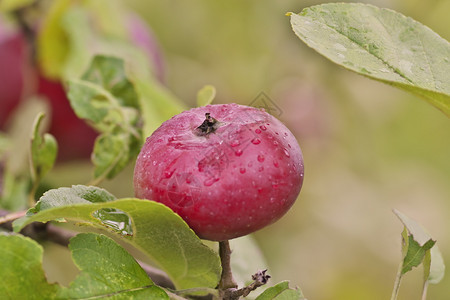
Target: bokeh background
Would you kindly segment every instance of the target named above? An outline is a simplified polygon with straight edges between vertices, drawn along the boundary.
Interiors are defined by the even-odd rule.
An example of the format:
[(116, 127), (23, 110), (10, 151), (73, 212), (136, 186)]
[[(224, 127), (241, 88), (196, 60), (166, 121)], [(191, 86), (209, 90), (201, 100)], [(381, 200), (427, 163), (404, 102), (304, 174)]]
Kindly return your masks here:
[[(195, 106), (196, 92), (207, 83), (217, 87), (216, 103), (235, 102), (248, 105), (263, 91), (281, 110), (280, 118), (296, 136), (303, 151), (305, 162), (305, 182), (298, 200), (290, 212), (279, 222), (254, 234), (266, 258), (273, 283), (289, 279), (292, 286), (300, 286), (308, 299), (389, 299), (400, 259), (402, 225), (391, 211), (395, 208), (421, 223), (437, 241), (446, 262), (450, 266), (450, 121), (444, 114), (417, 97), (350, 72), (330, 62), (302, 43), (292, 31), (286, 12), (299, 12), (305, 7), (326, 1), (260, 0), (239, 0), (217, 1), (202, 0), (178, 1), (128, 0), (127, 4), (141, 15), (151, 26), (162, 47), (166, 66), (165, 80), (170, 90), (191, 107)], [(364, 2), (396, 10), (425, 24), (450, 41), (450, 0), (374, 0)], [(61, 165), (49, 175), (49, 180), (63, 185), (88, 182), (83, 164)], [(398, 299), (420, 299), (422, 276), (421, 269), (405, 275)], [(118, 197), (132, 195), (132, 165), (116, 179), (102, 184)], [(450, 275), (446, 275), (440, 284), (429, 288), (429, 299), (450, 299)], [(52, 271), (55, 257), (51, 249), (44, 255), (51, 276), (62, 276), (56, 271)]]

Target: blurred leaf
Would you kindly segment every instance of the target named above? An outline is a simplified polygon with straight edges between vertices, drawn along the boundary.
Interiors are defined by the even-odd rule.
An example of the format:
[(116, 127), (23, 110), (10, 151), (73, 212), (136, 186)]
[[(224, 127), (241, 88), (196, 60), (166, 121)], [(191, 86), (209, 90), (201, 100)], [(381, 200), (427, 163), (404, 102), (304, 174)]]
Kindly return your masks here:
[[(70, 189), (64, 188), (47, 192), (43, 197), (43, 202), (35, 211), (35, 215), (29, 215), (14, 222), (14, 229), (17, 231), (33, 221), (45, 222), (61, 218), (90, 225), (99, 228), (113, 229), (107, 221), (107, 215), (98, 216), (98, 211), (102, 209), (115, 209), (127, 214), (131, 220), (132, 230), (127, 236), (118, 235), (123, 239), (147, 255), (163, 269), (170, 277), (178, 289), (184, 289), (196, 287), (206, 287), (215, 288), (218, 282), (221, 273), (220, 260), (216, 252), (205, 246), (195, 234), (180, 217), (164, 205), (149, 200), (131, 199), (121, 199), (103, 203), (83, 203), (78, 199), (73, 200), (74, 196)], [(75, 193), (77, 198), (80, 193)], [(89, 201), (85, 196), (84, 200)]]
[(55, 299), (60, 287), (55, 284), (49, 284), (46, 279), (42, 266), (43, 249), (38, 243), (26, 237), (19, 235), (5, 235), (0, 232), (0, 276), (1, 280), (0, 285), (0, 295), (9, 299)]
[(187, 109), (185, 105), (178, 99), (166, 88), (156, 81), (156, 79), (148, 74), (144, 74), (140, 72), (135, 72), (133, 75), (133, 80), (140, 97), (142, 114), (144, 121), (143, 133), (145, 137), (149, 136), (165, 121)]
[[(108, 178), (112, 178), (124, 168), (136, 153), (136, 149), (140, 149), (140, 140), (139, 140), (128, 134), (119, 134), (115, 135), (109, 134), (104, 134), (97, 138), (94, 148), (92, 159), (95, 166), (94, 175), (95, 178), (101, 178), (105, 176)], [(135, 149), (133, 151), (129, 148)]]
[(84, 119), (103, 134), (96, 139), (92, 160), (95, 166), (94, 175), (95, 179), (112, 178), (126, 166), (128, 162), (136, 156), (140, 150), (142, 137), (139, 127), (139, 107), (138, 97), (133, 85), (126, 76), (124, 61), (118, 58), (98, 55), (94, 57), (90, 67), (81, 80), (75, 79), (69, 81), (69, 90), (68, 97), (77, 116)]
[(266, 289), (261, 295), (256, 298), (256, 300), (291, 300), (306, 300), (303, 295), (299, 288), (293, 289), (289, 288), (289, 282), (287, 281), (283, 281), (272, 287)]
[(30, 187), (28, 178), (16, 177), (10, 172), (5, 168), (2, 175), (2, 186), (0, 190), (0, 207), (7, 210), (12, 211), (18, 211), (26, 208), (27, 206), (28, 194)]
[(214, 86), (210, 85), (205, 85), (203, 88), (198, 91), (197, 96), (197, 106), (199, 107), (208, 105), (212, 103), (216, 95), (216, 90)]
[(412, 269), (412, 267), (418, 267), (423, 261), (424, 265), (424, 280), (433, 283), (438, 283), (444, 275), (445, 267), (441, 254), (437, 246), (435, 246), (436, 241), (433, 241), (429, 234), (424, 230), (422, 226), (397, 210), (394, 210), (394, 212), (404, 225), (405, 228), (402, 234), (403, 242), (402, 250), (404, 258), (403, 259), (402, 274), (404, 274)]
[(0, 3), (0, 11), (4, 12), (8, 12), (16, 10), (32, 4), (35, 0), (1, 0)]
[(443, 258), (441, 253), (438, 247), (434, 246), (430, 251), (430, 257), (431, 263), (430, 270), (425, 278), (428, 282), (432, 284), (436, 284), (440, 282), (443, 278), (445, 274), (445, 266)]
[(58, 147), (56, 139), (50, 134), (47, 133), (41, 136), (39, 131), (41, 126), (41, 122), (44, 117), (44, 113), (40, 113), (35, 119), (32, 132), (31, 143), (31, 151), (30, 156), (32, 173), (32, 177), (34, 181), (38, 183), (48, 172), (53, 166), (55, 162), (57, 155), (57, 149)]
[(38, 60), (43, 71), (46, 76), (55, 79), (59, 79), (67, 57), (70, 45), (68, 42), (68, 36), (64, 29), (60, 26), (65, 13), (71, 4), (71, 0), (60, 0), (58, 1), (52, 1), (52, 4), (48, 12), (45, 16), (40, 27), (40, 31), (37, 37), (38, 56)]
[(84, 233), (78, 235), (70, 240), (69, 248), (72, 253), (73, 260), (81, 272), (64, 292), (64, 298), (76, 299), (94, 297), (103, 297), (107, 298), (114, 294), (114, 299), (128, 299), (136, 297), (143, 299), (169, 299), (166, 293), (160, 288), (154, 285), (146, 273), (131, 255), (110, 238), (103, 235), (88, 233)]
[[(8, 135), (10, 138), (10, 148), (7, 150), (15, 155), (8, 155), (7, 167), (10, 172), (16, 176), (23, 175), (29, 175), (29, 164), (30, 130), (33, 126), (36, 116), (42, 113), (48, 115), (50, 108), (48, 102), (39, 97), (33, 97), (25, 100), (20, 103), (18, 108), (14, 112), (13, 119), (8, 131)], [(47, 127), (49, 119), (42, 120), (41, 127), (45, 130)]]
[(446, 115), (450, 117), (450, 82), (447, 77), (450, 72), (450, 44), (429, 28), (414, 20), (394, 11), (360, 3), (353, 4), (347, 3), (330, 3), (306, 8), (299, 14), (291, 14), (291, 24), (296, 35), (308, 45), (332, 61), (348, 69), (368, 77), (400, 88), (422, 97), (431, 104), (443, 111)]

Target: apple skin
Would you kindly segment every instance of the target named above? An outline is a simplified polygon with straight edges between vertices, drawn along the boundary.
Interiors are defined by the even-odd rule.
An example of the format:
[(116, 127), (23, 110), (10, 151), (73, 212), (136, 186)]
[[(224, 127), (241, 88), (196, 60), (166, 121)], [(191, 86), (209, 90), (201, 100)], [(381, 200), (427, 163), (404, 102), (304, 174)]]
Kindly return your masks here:
[[(302, 187), (304, 170), (302, 152), (293, 134), (278, 120), (263, 110), (235, 104), (222, 104), (195, 108), (175, 116), (161, 125), (146, 141), (137, 159), (134, 174), (135, 197), (152, 200), (165, 204), (182, 217), (200, 238), (216, 241), (227, 240), (249, 234), (274, 222), (283, 216), (294, 203)], [(200, 135), (197, 128), (205, 121), (205, 112), (218, 121), (218, 128), (212, 133)]]

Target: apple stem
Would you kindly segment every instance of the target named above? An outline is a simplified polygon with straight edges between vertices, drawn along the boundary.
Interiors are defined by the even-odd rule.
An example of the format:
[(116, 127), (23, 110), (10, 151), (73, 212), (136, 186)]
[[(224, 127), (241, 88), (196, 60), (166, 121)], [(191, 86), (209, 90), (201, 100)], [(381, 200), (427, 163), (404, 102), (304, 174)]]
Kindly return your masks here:
[(231, 251), (232, 253), (228, 240), (224, 240), (226, 241), (220, 241), (219, 244), (219, 253), (221, 261), (222, 269), (221, 279), (219, 283), (219, 288), (220, 290), (224, 290), (232, 288), (237, 288), (237, 284), (234, 279), (232, 273), (230, 261), (231, 261)]

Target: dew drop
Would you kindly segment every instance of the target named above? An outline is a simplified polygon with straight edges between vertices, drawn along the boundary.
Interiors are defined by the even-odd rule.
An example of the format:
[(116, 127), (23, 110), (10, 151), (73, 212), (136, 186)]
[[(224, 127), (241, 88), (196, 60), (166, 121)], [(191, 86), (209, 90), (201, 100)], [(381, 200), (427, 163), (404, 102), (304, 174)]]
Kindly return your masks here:
[(279, 164), (277, 160), (274, 160), (273, 163), (274, 166), (278, 168), (279, 166)]
[(203, 182), (205, 186), (210, 186), (216, 181), (212, 178), (208, 178), (210, 179), (207, 179)]
[(169, 171), (171, 170), (166, 170), (164, 173), (165, 178), (170, 178), (173, 174), (175, 170)]
[(263, 172), (264, 171), (264, 167), (262, 166), (260, 166), (258, 170), (259, 172)]
[(263, 163), (265, 159), (263, 155), (259, 154), (261, 155), (258, 155), (257, 160), (262, 163), (262, 161)]
[(156, 166), (157, 163), (158, 162), (154, 160), (152, 163), (153, 166)]
[(251, 140), (252, 143), (256, 145), (260, 144), (261, 142), (262, 141), (258, 138), (255, 138)]
[(173, 136), (169, 138), (168, 141), (169, 142), (173, 142), (175, 140), (175, 136), (174, 138)]
[(290, 156), (288, 149), (284, 148), (283, 147), (284, 153), (287, 157), (291, 157)]
[(235, 147), (240, 145), (240, 141), (238, 140), (233, 140), (230, 144), (231, 147)]
[(257, 192), (260, 193), (262, 193), (263, 190), (260, 186), (258, 189), (257, 187)]
[(262, 125), (260, 127), (261, 130), (265, 131), (267, 128), (266, 126)]
[(274, 141), (273, 144), (274, 146), (278, 146), (280, 144), (276, 141)]
[(235, 151), (235, 155), (237, 156), (241, 156), (243, 153), (244, 152), (240, 149), (239, 149)]
[(292, 148), (290, 144), (287, 145), (289, 146), (287, 147)]
[(125, 236), (132, 236), (133, 234), (132, 222), (130, 217), (125, 212), (118, 209), (112, 208), (102, 208), (92, 213), (92, 216), (99, 220), (101, 224), (108, 228)]
[(260, 129), (256, 129), (255, 132), (256, 134), (260, 134), (261, 132), (261, 130)]

